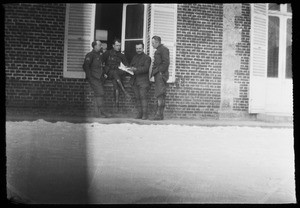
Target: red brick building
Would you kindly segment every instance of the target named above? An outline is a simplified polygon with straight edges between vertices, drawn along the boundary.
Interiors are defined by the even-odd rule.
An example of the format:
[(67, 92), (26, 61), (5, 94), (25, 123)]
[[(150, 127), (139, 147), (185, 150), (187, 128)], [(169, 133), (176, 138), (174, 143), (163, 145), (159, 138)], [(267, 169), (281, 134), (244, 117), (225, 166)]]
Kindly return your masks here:
[[(162, 42), (170, 49), (171, 59), (169, 85), (165, 111), (166, 117), (213, 118), (246, 116), (259, 113), (273, 113), (292, 114), (292, 110), (291, 36), (292, 14), (290, 4), (166, 4), (41, 4), (24, 3), (22, 4), (5, 4), (5, 56), (6, 78), (6, 107), (50, 108), (71, 111), (83, 110), (91, 111), (93, 107), (93, 92), (86, 81), (82, 66), (84, 55), (91, 50), (91, 43), (95, 38), (107, 43), (109, 48), (114, 37), (121, 37), (122, 47), (129, 61), (133, 54), (135, 41), (144, 40), (146, 47), (145, 52), (152, 56), (154, 50), (149, 43), (153, 35), (161, 36)], [(122, 113), (131, 113), (135, 111), (134, 100), (121, 97)], [(108, 81), (105, 85), (106, 95), (106, 105), (113, 106), (112, 84)], [(154, 85), (150, 91), (149, 111), (154, 112)], [(125, 79), (125, 86), (133, 96), (129, 83)]]

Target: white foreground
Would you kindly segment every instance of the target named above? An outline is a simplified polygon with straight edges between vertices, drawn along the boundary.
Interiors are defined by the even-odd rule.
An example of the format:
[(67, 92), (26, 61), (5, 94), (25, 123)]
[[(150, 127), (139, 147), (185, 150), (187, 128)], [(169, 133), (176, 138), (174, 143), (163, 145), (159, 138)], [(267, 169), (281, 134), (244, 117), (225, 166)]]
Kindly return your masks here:
[(38, 121), (6, 122), (7, 176), (8, 189), (29, 203), (131, 203), (296, 203), (295, 194), (294, 167), (293, 128), (230, 127), (219, 127), (164, 125), (112, 124), (89, 123), (81, 124), (76, 124), (65, 122), (50, 123), (43, 120)]

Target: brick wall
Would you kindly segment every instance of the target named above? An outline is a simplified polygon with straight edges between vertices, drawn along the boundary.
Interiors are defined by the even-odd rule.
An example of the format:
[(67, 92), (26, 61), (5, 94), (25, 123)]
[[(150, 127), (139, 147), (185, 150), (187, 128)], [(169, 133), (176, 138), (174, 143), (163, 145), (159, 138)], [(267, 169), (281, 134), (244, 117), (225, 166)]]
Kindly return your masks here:
[[(82, 79), (64, 78), (63, 75), (64, 41), (65, 21), (65, 4), (5, 4), (5, 55), (6, 77), (6, 106), (11, 107), (51, 108), (59, 110), (73, 110), (81, 109), (90, 112), (93, 106), (93, 94), (91, 89), (87, 82)], [(107, 94), (111, 95), (110, 87), (107, 87)], [(106, 102), (111, 102), (112, 97), (109, 97)]]
[[(78, 109), (91, 110), (93, 106), (93, 93), (87, 82), (82, 79), (63, 78), (63, 68), (65, 17), (65, 4), (25, 4), (5, 4), (5, 55), (6, 77), (6, 103), (8, 107), (56, 108), (69, 110)], [(176, 82), (169, 84), (166, 106), (166, 117), (174, 117), (217, 118), (220, 104), (221, 71), (222, 59), (222, 4), (178, 4), (178, 17), (176, 63)], [(235, 110), (244, 110), (248, 105), (246, 96), (248, 79), (247, 71), (248, 67), (249, 41), (249, 7), (243, 5), (243, 16), (236, 19), (237, 27), (242, 27), (243, 31), (242, 41), (237, 52), (242, 56), (241, 70), (236, 72), (236, 82), (240, 82), (240, 98), (235, 100)], [(126, 99), (122, 95), (120, 100), (121, 112), (126, 113), (134, 113), (134, 98)], [(105, 86), (106, 106), (113, 106), (113, 95), (111, 83), (107, 83)], [(149, 110), (152, 115), (155, 109), (154, 86), (152, 85), (149, 94)], [(128, 82), (125, 80), (125, 86), (133, 96), (133, 93)], [(242, 24), (246, 24), (245, 28)]]
[(82, 80), (76, 79), (67, 79), (63, 78), (63, 60), (65, 9), (65, 4), (5, 4), (5, 53), (6, 75), (6, 102), (7, 106), (36, 107), (63, 107), (70, 104), (74, 107), (84, 108), (85, 90), (86, 86)]
[(221, 68), (222, 58), (222, 4), (178, 4), (177, 34), (176, 69), (176, 80), (175, 84), (170, 84), (169, 94), (167, 104), (168, 104), (167, 111), (177, 117), (208, 117), (217, 118), (220, 104)]

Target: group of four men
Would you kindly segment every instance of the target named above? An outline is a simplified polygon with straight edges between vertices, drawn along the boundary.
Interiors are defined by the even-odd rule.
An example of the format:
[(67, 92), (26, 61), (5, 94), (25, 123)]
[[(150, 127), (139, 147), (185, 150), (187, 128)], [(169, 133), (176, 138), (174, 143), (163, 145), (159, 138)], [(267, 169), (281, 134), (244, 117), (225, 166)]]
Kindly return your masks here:
[[(151, 63), (151, 58), (144, 53), (144, 46), (143, 42), (138, 42), (135, 44), (136, 54), (132, 59), (130, 65), (127, 61), (125, 55), (121, 51), (121, 42), (119, 39), (115, 39), (113, 43), (113, 48), (102, 53), (101, 41), (97, 40), (92, 43), (93, 50), (87, 54), (84, 61), (83, 68), (86, 74), (86, 78), (94, 92), (95, 100), (97, 107), (97, 117), (110, 117), (112, 116), (104, 111), (104, 92), (103, 85), (106, 79), (112, 80), (115, 98), (115, 103), (118, 110), (119, 104), (120, 89), (126, 96), (129, 96), (125, 89), (121, 78), (128, 73), (118, 68), (122, 62), (126, 67), (127, 65), (129, 71), (134, 72), (130, 79), (130, 83), (135, 95), (136, 106), (138, 114), (135, 118), (144, 120), (148, 119), (148, 92), (150, 88), (149, 71)], [(160, 36), (152, 36), (152, 45), (156, 50), (154, 56), (154, 60), (152, 68), (152, 72), (150, 77), (154, 76), (155, 86), (155, 94), (157, 105), (156, 114), (155, 112), (154, 120), (164, 120), (164, 113), (166, 94), (167, 81), (169, 77), (168, 69), (170, 64), (169, 57), (169, 49), (162, 44)]]

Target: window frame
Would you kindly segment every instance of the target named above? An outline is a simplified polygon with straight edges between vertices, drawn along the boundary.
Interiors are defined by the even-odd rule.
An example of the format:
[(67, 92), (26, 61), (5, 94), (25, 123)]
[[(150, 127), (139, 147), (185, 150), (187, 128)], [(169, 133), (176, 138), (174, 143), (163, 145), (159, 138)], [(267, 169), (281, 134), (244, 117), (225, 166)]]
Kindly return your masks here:
[[(267, 21), (269, 22), (269, 18), (270, 16), (274, 16), (279, 18), (279, 41), (278, 68), (278, 76), (276, 77), (269, 77), (267, 76), (268, 79), (293, 79), (291, 78), (286, 78), (286, 47), (287, 33), (286, 35), (287, 27), (287, 19), (292, 19), (292, 13), (287, 11), (287, 4), (280, 4), (280, 11), (270, 10), (268, 9), (268, 17)], [(268, 5), (267, 9), (268, 8), (269, 8), (269, 3)], [(266, 29), (269, 30), (269, 28)]]
[(121, 49), (124, 53), (125, 51), (125, 41), (143, 41), (144, 45), (144, 53), (147, 53), (147, 16), (148, 4), (142, 4), (144, 7), (144, 12), (143, 17), (144, 15), (143, 28), (143, 38), (126, 39), (125, 37), (126, 33), (126, 10), (127, 6), (132, 5), (136, 5), (140, 3), (131, 3), (125, 4), (124, 2), (123, 6), (122, 19), (122, 24), (121, 41)]

